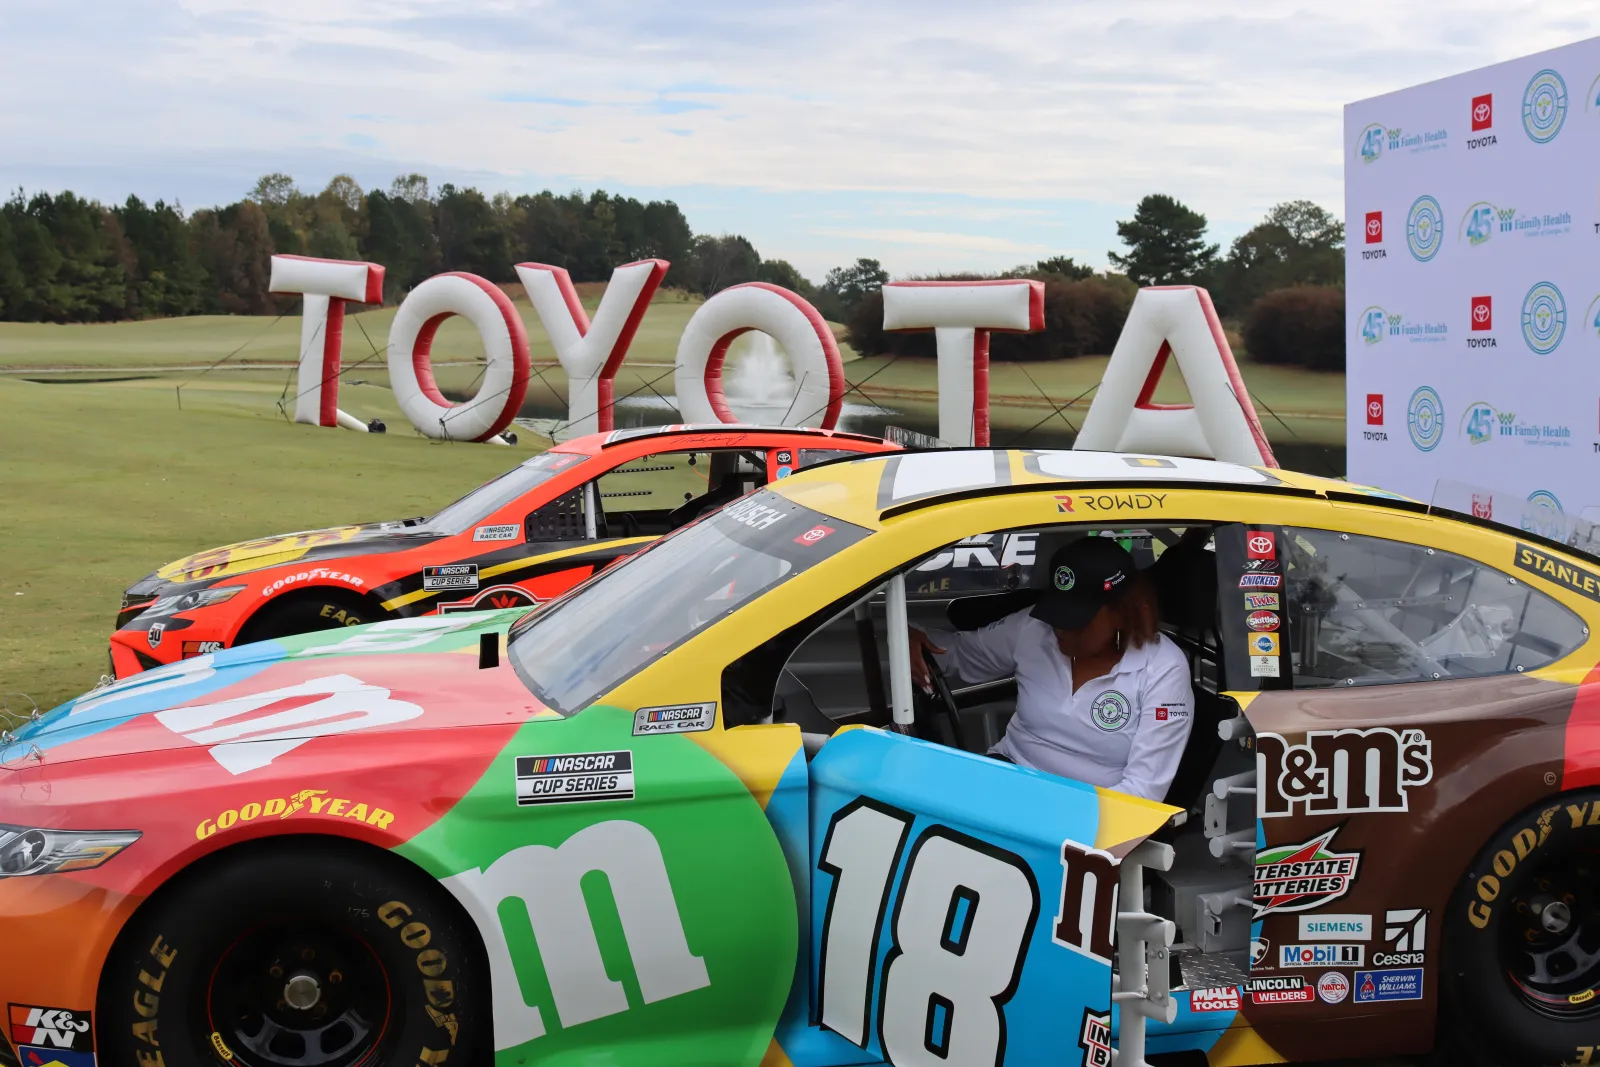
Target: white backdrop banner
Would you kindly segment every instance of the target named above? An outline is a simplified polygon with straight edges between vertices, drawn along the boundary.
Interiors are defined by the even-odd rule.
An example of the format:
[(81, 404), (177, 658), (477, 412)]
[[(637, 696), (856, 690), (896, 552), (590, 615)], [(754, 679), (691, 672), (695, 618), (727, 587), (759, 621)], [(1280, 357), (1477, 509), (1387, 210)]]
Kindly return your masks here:
[(1347, 437), (1349, 478), (1428, 501), (1440, 477), (1509, 490), (1546, 506), (1555, 502), (1572, 515), (1600, 503), (1600, 62), (1599, 38), (1348, 105), (1344, 117), (1347, 241)]

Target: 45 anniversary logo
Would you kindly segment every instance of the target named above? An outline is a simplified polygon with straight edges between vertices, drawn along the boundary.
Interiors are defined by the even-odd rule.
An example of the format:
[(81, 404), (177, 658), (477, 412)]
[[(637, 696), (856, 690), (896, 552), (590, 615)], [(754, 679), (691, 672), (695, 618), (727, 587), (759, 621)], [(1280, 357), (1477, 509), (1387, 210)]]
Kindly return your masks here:
[(1396, 730), (1380, 728), (1308, 732), (1303, 744), (1290, 744), (1284, 737), (1269, 732), (1257, 735), (1258, 780), (1261, 784), (1259, 812), (1261, 818), (1282, 817), (1298, 814), (1325, 815), (1371, 812), (1408, 812), (1408, 790), (1431, 782), (1433, 774), (1431, 742), (1421, 729)]

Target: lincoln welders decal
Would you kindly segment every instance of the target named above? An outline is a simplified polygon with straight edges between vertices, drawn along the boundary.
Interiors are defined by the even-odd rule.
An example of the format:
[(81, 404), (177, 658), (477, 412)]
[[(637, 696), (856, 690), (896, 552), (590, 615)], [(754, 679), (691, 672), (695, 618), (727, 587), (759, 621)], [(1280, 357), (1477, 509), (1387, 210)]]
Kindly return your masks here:
[(1361, 857), (1360, 852), (1334, 852), (1330, 846), (1340, 827), (1336, 827), (1303, 844), (1270, 847), (1257, 854), (1253, 893), (1256, 918), (1271, 912), (1290, 912), (1309, 911), (1344, 896), (1355, 883)]
[(634, 799), (632, 751), (620, 751), (529, 756), (516, 757), (516, 792), (518, 806), (542, 804)]

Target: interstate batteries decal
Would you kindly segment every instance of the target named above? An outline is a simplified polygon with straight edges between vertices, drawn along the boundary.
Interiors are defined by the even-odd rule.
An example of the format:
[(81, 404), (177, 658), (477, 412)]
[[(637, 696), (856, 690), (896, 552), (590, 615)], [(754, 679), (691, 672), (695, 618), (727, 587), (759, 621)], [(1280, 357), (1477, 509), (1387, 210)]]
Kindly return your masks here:
[(1345, 895), (1355, 883), (1361, 857), (1359, 852), (1344, 853), (1331, 850), (1332, 840), (1340, 828), (1336, 827), (1303, 844), (1272, 847), (1257, 853), (1253, 892), (1256, 918), (1271, 912), (1292, 912), (1307, 911), (1327, 904)]
[(518, 806), (545, 804), (634, 799), (634, 778), (631, 751), (600, 752), (516, 757), (516, 795)]

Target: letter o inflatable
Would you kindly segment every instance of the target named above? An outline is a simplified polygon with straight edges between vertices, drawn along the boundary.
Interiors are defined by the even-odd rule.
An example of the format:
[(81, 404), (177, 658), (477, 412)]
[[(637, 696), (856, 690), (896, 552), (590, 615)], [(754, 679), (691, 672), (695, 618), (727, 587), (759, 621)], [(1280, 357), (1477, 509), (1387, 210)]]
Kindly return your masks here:
[(845, 388), (842, 363), (834, 336), (824, 319), (807, 301), (791, 291), (768, 283), (754, 282), (733, 286), (713, 296), (696, 311), (686, 326), (677, 351), (675, 385), (681, 415), (686, 423), (740, 422), (729, 407), (722, 383), (723, 364), (730, 344), (740, 335), (753, 329), (768, 334), (789, 354), (799, 391), (783, 421), (790, 426), (812, 425), (831, 430), (837, 421)]
[[(437, 439), (486, 441), (509, 425), (523, 402), (530, 374), (530, 357), (524, 325), (508, 297), (497, 286), (478, 276), (460, 271), (430, 277), (412, 290), (402, 303), (391, 326), (387, 356), (391, 387), (403, 412), (422, 434)], [(475, 326), (484, 346), (487, 364), (479, 390), (471, 400), (454, 405), (439, 392), (430, 366), (431, 345), (441, 323), (452, 315), (462, 315)]]

